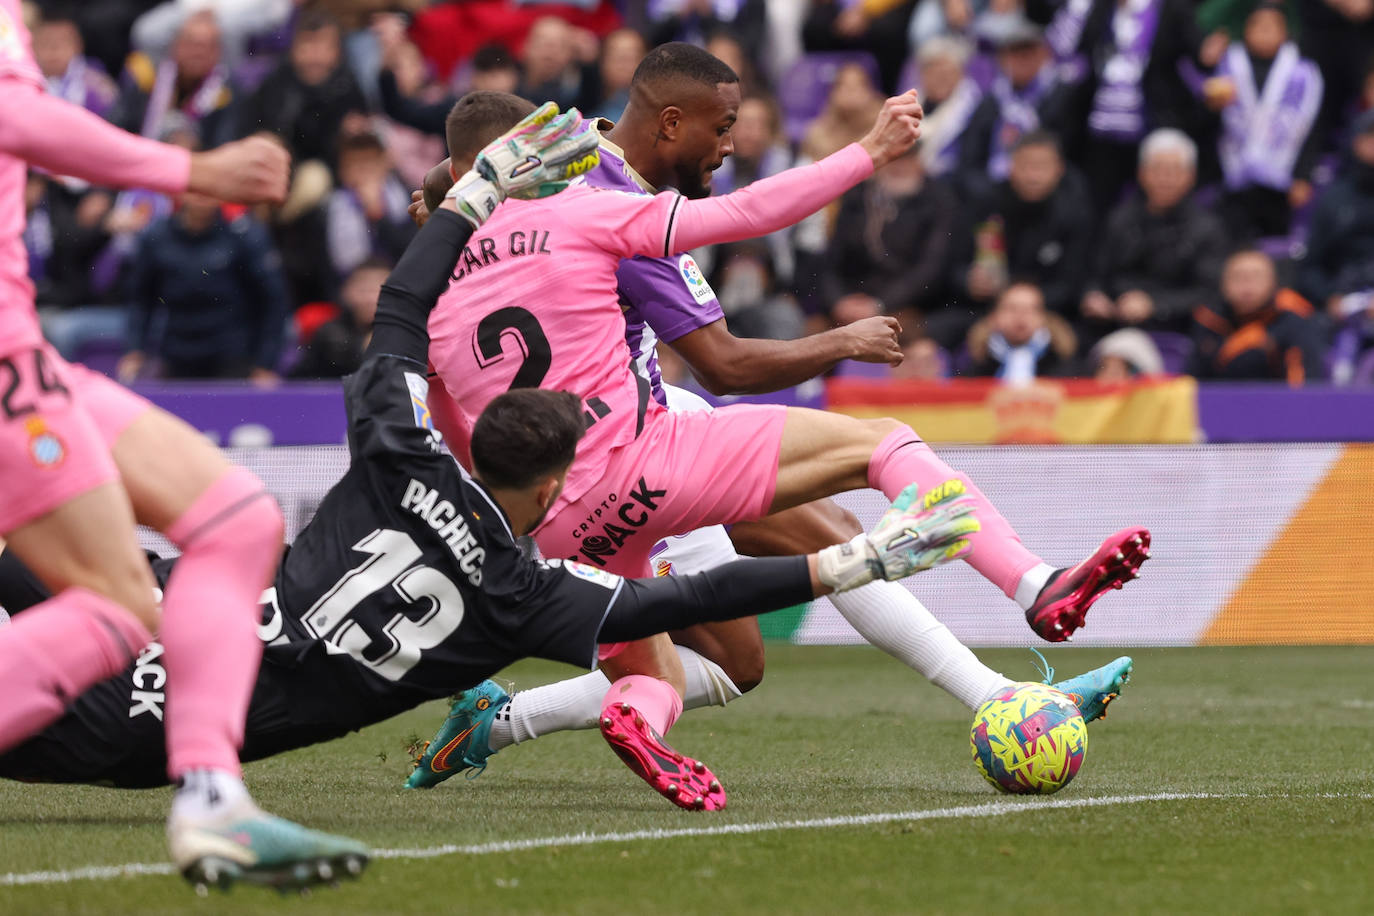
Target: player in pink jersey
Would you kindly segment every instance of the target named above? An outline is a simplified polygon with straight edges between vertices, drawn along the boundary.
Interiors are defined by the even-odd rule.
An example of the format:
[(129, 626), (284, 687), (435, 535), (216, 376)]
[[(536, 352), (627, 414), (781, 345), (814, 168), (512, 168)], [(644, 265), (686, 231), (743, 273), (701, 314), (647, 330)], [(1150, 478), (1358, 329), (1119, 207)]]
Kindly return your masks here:
[[(896, 321), (888, 317), (795, 341), (737, 339), (730, 334), (710, 287), (697, 275), (690, 254), (679, 257), (622, 260), (616, 275), (631, 354), (649, 379), (655, 399), (674, 411), (712, 409), (692, 393), (661, 383), (654, 354), (655, 335), (673, 344), (717, 393), (770, 390), (819, 373), (847, 355), (882, 361), (899, 356)], [(406, 785), (429, 788), (458, 772), (483, 769), (492, 754), (507, 746), (561, 730), (594, 727), (610, 681), (599, 671), (507, 696), (492, 682), (456, 697), (436, 737), (423, 748)], [(1009, 681), (984, 665), (906, 589), (874, 583), (831, 598), (839, 612), (870, 642), (910, 666), (973, 710)], [(795, 545), (844, 543), (861, 530), (856, 519), (825, 499), (753, 522), (699, 529), (658, 541), (652, 552), (655, 574), (683, 575), (715, 567), (737, 557), (731, 538), (747, 556), (785, 555)], [(756, 686), (763, 676), (764, 648), (756, 620), (702, 624), (670, 634), (685, 673), (684, 709), (726, 704)], [(622, 149), (615, 141), (635, 137), (634, 125), (658, 113), (640, 111), (633, 100), (618, 124), (599, 121), (601, 163), (585, 176), (590, 185), (641, 194), (703, 174), (705, 161), (729, 153), (729, 141), (710, 133), (697, 144), (659, 141)], [(473, 92), (452, 109), (446, 127), (453, 157), (431, 171), (414, 212), (418, 221), (441, 200), (452, 181), (451, 171), (464, 171), (486, 137), (534, 107), (530, 103), (505, 93)], [(1130, 674), (1131, 659), (1126, 658), (1054, 686), (1075, 695), (1088, 720), (1099, 718)], [(693, 47), (655, 49), (653, 55), (698, 55)], [(691, 118), (695, 112), (683, 100), (667, 97), (659, 102), (678, 105)]]
[[(440, 308), (431, 319), (431, 361), (460, 406), (459, 423), (471, 423), (471, 413), (506, 387), (529, 385), (573, 389), (583, 397), (590, 432), (562, 497), (535, 536), (545, 553), (643, 573), (649, 547), (661, 536), (710, 524), (756, 518), (824, 495), (869, 484), (892, 494), (913, 480), (928, 488), (953, 474), (910, 429), (893, 421), (865, 421), (812, 411), (737, 406), (710, 413), (667, 414), (649, 396), (647, 381), (633, 372), (616, 301), (614, 271), (620, 257), (661, 256), (702, 244), (740, 239), (782, 228), (826, 203), (911, 146), (919, 132), (920, 103), (910, 94), (889, 100), (869, 137), (818, 164), (775, 177), (718, 200), (686, 200), (674, 195), (645, 196), (574, 188), (561, 199), (509, 208), (468, 244), (448, 296), (456, 297), (468, 278), (481, 274), (487, 305), (479, 309)], [(1147, 533), (1134, 529), (1067, 576), (1038, 560), (965, 478), (980, 507), (983, 531), (972, 537), (971, 565), (1045, 621), (1043, 632), (1064, 632), (1064, 621), (1075, 622), (1101, 590), (1132, 575), (1145, 553)], [(691, 84), (702, 105), (718, 111), (710, 120), (719, 138), (726, 137), (739, 96), (734, 76), (706, 54), (697, 73), (675, 72), (668, 78)], [(615, 683), (609, 696), (628, 699), (653, 727), (628, 736), (630, 744), (655, 744), (682, 706), (658, 680)], [(680, 665), (665, 640), (608, 660), (607, 676), (648, 670), (680, 684)], [(659, 115), (657, 122), (637, 125), (643, 142), (676, 141), (690, 128), (681, 108), (645, 101)], [(631, 94), (650, 95), (663, 84), (641, 77)], [(696, 190), (704, 190), (715, 159), (702, 170)], [(622, 733), (613, 715), (603, 723), (609, 735)]]
[[(179, 784), (167, 830), (174, 860), (195, 881), (242, 872), (255, 881), (310, 883), (326, 872), (360, 870), (367, 850), (354, 842), (306, 830), (257, 810), (242, 783), (238, 755), (247, 704), (262, 649), (256, 636), (257, 598), (275, 567), (283, 533), (280, 512), (254, 475), (232, 466), (193, 429), (103, 377), (62, 361), (40, 336), (23, 243), (25, 174), (29, 164), (105, 186), (149, 188), (171, 194), (191, 190), (241, 202), (278, 201), (285, 197), (289, 158), (278, 142), (256, 137), (197, 154), (127, 134), (87, 111), (46, 94), (15, 0), (0, 0), (0, 303), (0, 375), (7, 376), (0, 404), (0, 475), (9, 496), (0, 511), (0, 533), (54, 594), (29, 621), (19, 620), (0, 633), (0, 749), (12, 747), (55, 720), (84, 688), (122, 670), (159, 627), (162, 644), (180, 646), (180, 661), (167, 663), (168, 772)], [(183, 549), (183, 569), (169, 582), (159, 610), (147, 565), (134, 536), (134, 518), (159, 529)]]

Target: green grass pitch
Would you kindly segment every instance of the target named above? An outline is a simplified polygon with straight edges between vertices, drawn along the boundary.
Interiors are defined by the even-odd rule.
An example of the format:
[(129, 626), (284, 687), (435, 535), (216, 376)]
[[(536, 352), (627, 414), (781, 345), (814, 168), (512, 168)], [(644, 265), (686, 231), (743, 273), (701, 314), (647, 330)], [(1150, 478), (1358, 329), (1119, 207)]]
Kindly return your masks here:
[[(720, 814), (681, 813), (633, 778), (593, 731), (558, 735), (501, 752), (477, 781), (455, 779), (431, 792), (402, 792), (407, 736), (430, 732), (445, 706), (436, 703), (351, 737), (249, 766), (249, 784), (268, 809), (402, 854), (374, 861), (362, 881), (300, 899), (250, 887), (199, 900), (178, 876), (72, 878), (71, 871), (89, 866), (163, 862), (166, 793), (0, 784), (0, 914), (25, 913), (660, 913), (742, 914), (779, 913), (1374, 913), (1374, 648), (1152, 649), (1135, 651), (1135, 678), (1107, 721), (1091, 726), (1087, 760), (1076, 782), (1051, 799), (1005, 799), (983, 783), (970, 760), (967, 711), (903, 667), (872, 649), (773, 647), (764, 686), (732, 707), (687, 714), (672, 733), (676, 746), (711, 763), (728, 788), (730, 807)], [(1063, 676), (1102, 663), (1115, 652), (1068, 648), (1047, 653)], [(1033, 678), (1029, 652), (990, 650), (979, 655), (1013, 677)], [(526, 663), (508, 674), (525, 686), (563, 676), (568, 669)], [(634, 832), (634, 838), (574, 844), (562, 836)], [(500, 843), (539, 840), (514, 850)], [(468, 850), (435, 855), (446, 844)]]

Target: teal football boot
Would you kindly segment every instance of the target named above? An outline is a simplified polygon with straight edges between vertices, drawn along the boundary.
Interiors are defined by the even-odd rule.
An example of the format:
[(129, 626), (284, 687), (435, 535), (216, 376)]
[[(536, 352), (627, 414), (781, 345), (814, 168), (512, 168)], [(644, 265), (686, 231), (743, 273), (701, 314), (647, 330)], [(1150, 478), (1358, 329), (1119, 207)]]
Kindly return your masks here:
[[(1115, 700), (1131, 677), (1133, 662), (1130, 657), (1121, 657), (1105, 665), (1064, 681), (1049, 685), (1068, 695), (1082, 713), (1085, 723), (1105, 718), (1108, 705)], [(1054, 672), (1046, 662), (1045, 683), (1049, 684)]]
[(198, 894), (205, 895), (211, 886), (226, 890), (237, 881), (281, 889), (306, 891), (312, 885), (359, 877), (368, 862), (369, 850), (365, 845), (346, 838), (315, 831), (264, 812), (247, 800), (210, 822), (196, 822), (175, 818), (169, 821), (167, 832), (172, 859), (177, 869), (194, 885)]
[(493, 681), (487, 680), (457, 696), (452, 701), (449, 714), (433, 738), (416, 749), (414, 756), (415, 765), (405, 784), (407, 788), (432, 788), (457, 773), (472, 770), (468, 778), (478, 776), (486, 768), (486, 762), (495, 752), (490, 749), (488, 741), (492, 725), (498, 712), (509, 702), (510, 696)]

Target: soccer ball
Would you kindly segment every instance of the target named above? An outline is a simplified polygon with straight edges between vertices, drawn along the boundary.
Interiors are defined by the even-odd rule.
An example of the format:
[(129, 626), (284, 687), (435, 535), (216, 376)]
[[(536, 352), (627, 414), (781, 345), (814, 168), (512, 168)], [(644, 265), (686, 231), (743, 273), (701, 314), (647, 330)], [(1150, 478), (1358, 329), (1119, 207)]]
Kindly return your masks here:
[(1003, 792), (1018, 794), (1051, 794), (1064, 787), (1075, 777), (1083, 762), (1087, 744), (1087, 731), (1080, 709), (1063, 693), (1041, 683), (1011, 684), (993, 696), (977, 710), (972, 724), (971, 743), (974, 762), (986, 780)]

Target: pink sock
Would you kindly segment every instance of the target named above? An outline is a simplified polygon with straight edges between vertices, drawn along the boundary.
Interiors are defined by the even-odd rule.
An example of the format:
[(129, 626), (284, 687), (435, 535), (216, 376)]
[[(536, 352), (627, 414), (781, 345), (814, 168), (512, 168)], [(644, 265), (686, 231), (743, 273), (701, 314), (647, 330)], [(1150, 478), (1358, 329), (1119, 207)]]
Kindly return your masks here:
[(115, 602), (87, 589), (72, 587), (14, 618), (11, 625), (0, 631), (0, 698), (0, 753), (14, 747), (61, 717), (70, 702), (95, 683), (119, 674), (152, 637), (137, 618)]
[(660, 736), (665, 735), (683, 711), (683, 700), (673, 687), (665, 681), (644, 675), (628, 675), (613, 682), (605, 695), (602, 706), (603, 712), (608, 708), (621, 702), (627, 702), (637, 710)]
[(184, 551), (165, 590), (160, 638), (164, 646), (168, 685), (166, 715), (169, 773), (174, 781), (189, 769), (206, 768), (241, 774), (238, 752), (242, 742), (245, 718), (263, 648), (255, 630), (259, 621), (259, 599), (275, 568), (282, 544), (281, 512), (253, 473), (234, 467), (217, 481), (164, 533)]
[(977, 516), (982, 530), (969, 538), (974, 548), (966, 561), (1008, 596), (1013, 598), (1022, 576), (1042, 560), (1025, 548), (1016, 532), (966, 476), (947, 465), (908, 427), (903, 426), (887, 436), (878, 447), (870, 460), (868, 478), (871, 486), (880, 490), (891, 500), (910, 483), (917, 482), (923, 493), (946, 480), (956, 478), (962, 481), (977, 504)]

